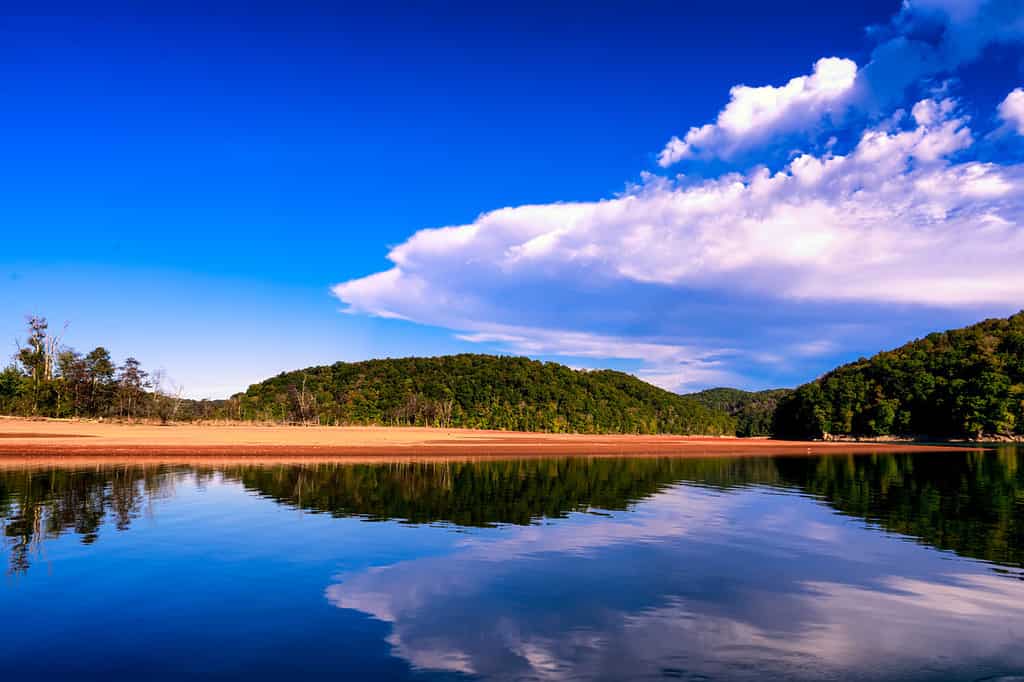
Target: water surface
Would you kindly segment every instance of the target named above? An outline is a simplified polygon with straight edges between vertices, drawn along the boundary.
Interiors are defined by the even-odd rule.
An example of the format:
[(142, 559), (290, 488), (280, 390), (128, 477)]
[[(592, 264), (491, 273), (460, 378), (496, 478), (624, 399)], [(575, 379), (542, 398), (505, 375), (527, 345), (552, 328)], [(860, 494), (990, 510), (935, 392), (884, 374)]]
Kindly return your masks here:
[(726, 459), (562, 459), (441, 463), (196, 466), (111, 464), (103, 467), (0, 466), (0, 514), (6, 575), (0, 587), (0, 668), (9, 679), (179, 679), (183, 677), (269, 679), (313, 677), (348, 679), (705, 679), (972, 680), (1024, 676), (1024, 456), (1013, 451)]

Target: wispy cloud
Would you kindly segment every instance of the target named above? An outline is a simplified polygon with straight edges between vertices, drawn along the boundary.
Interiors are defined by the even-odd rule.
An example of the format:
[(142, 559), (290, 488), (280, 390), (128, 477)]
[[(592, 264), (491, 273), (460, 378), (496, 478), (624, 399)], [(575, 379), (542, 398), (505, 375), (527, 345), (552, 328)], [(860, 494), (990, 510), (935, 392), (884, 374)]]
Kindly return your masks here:
[(456, 335), (459, 339), (475, 343), (490, 343), (517, 354), (537, 356), (558, 356), (574, 358), (610, 359), (639, 361), (640, 365), (635, 371), (638, 376), (655, 385), (671, 390), (683, 391), (718, 384), (734, 382), (739, 378), (724, 367), (724, 359), (737, 353), (732, 348), (704, 349), (696, 347), (648, 340), (566, 330), (509, 327), (489, 324), (488, 330)]

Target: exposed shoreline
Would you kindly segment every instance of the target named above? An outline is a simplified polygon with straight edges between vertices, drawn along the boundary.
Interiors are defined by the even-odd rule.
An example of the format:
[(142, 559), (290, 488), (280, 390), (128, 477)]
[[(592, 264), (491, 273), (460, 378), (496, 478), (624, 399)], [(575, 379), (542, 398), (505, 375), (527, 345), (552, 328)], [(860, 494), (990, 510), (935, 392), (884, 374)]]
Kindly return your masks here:
[(52, 458), (81, 459), (84, 463), (113, 457), (140, 460), (231, 458), (273, 459), (283, 461), (319, 461), (332, 458), (364, 462), (440, 458), (474, 459), (493, 457), (593, 456), (603, 457), (628, 456), (721, 457), (864, 453), (888, 451), (927, 451), (978, 450), (979, 446), (952, 446), (928, 444), (855, 442), (811, 442), (668, 435), (596, 435), (535, 433), (413, 427), (325, 427), (177, 424), (165, 426), (70, 420), (36, 420), (0, 417), (0, 458), (7, 464), (19, 459)]

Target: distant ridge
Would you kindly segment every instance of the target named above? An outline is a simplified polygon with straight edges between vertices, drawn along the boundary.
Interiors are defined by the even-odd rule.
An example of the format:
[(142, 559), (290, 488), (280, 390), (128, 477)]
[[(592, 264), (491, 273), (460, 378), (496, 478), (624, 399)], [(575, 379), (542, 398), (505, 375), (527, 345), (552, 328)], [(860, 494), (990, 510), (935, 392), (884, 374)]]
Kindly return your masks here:
[(697, 400), (658, 388), (626, 373), (608, 370), (575, 370), (563, 365), (517, 357), (462, 354), (446, 356), (386, 359), (312, 367), (282, 374), (253, 385), (229, 401), (230, 416), (246, 420), (332, 424), (422, 425), (547, 432), (733, 435), (737, 421), (724, 411), (707, 407)]
[(752, 392), (734, 388), (718, 387), (687, 395), (715, 412), (724, 412), (736, 420), (735, 434), (741, 437), (762, 437), (771, 435), (774, 413), (779, 401), (792, 393), (792, 389), (785, 388), (773, 389)]

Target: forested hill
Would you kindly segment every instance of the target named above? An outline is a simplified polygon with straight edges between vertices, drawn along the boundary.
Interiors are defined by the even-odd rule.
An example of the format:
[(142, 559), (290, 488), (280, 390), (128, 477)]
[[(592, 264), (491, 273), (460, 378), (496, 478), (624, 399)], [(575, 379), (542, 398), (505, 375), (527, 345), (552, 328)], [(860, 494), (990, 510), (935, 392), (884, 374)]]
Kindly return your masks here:
[(726, 413), (709, 409), (695, 400), (655, 387), (623, 372), (574, 370), (559, 364), (512, 357), (466, 354), (440, 357), (388, 359), (314, 367), (282, 374), (254, 385), (228, 402), (232, 417), (250, 420), (335, 424), (425, 425), (551, 432), (616, 433), (734, 434), (736, 421)]
[(768, 436), (772, 434), (773, 416), (779, 401), (790, 394), (793, 390), (788, 388), (772, 389), (752, 392), (733, 388), (720, 387), (708, 389), (688, 395), (713, 411), (727, 413), (736, 420), (736, 435), (741, 437)]
[(1024, 436), (1024, 311), (1006, 319), (992, 319), (964, 328), (933, 334), (889, 351), (839, 367), (815, 381), (799, 387), (792, 395), (781, 401), (775, 415), (775, 435), (779, 437), (818, 438), (829, 435), (878, 437), (890, 435), (941, 438), (1009, 436)]

